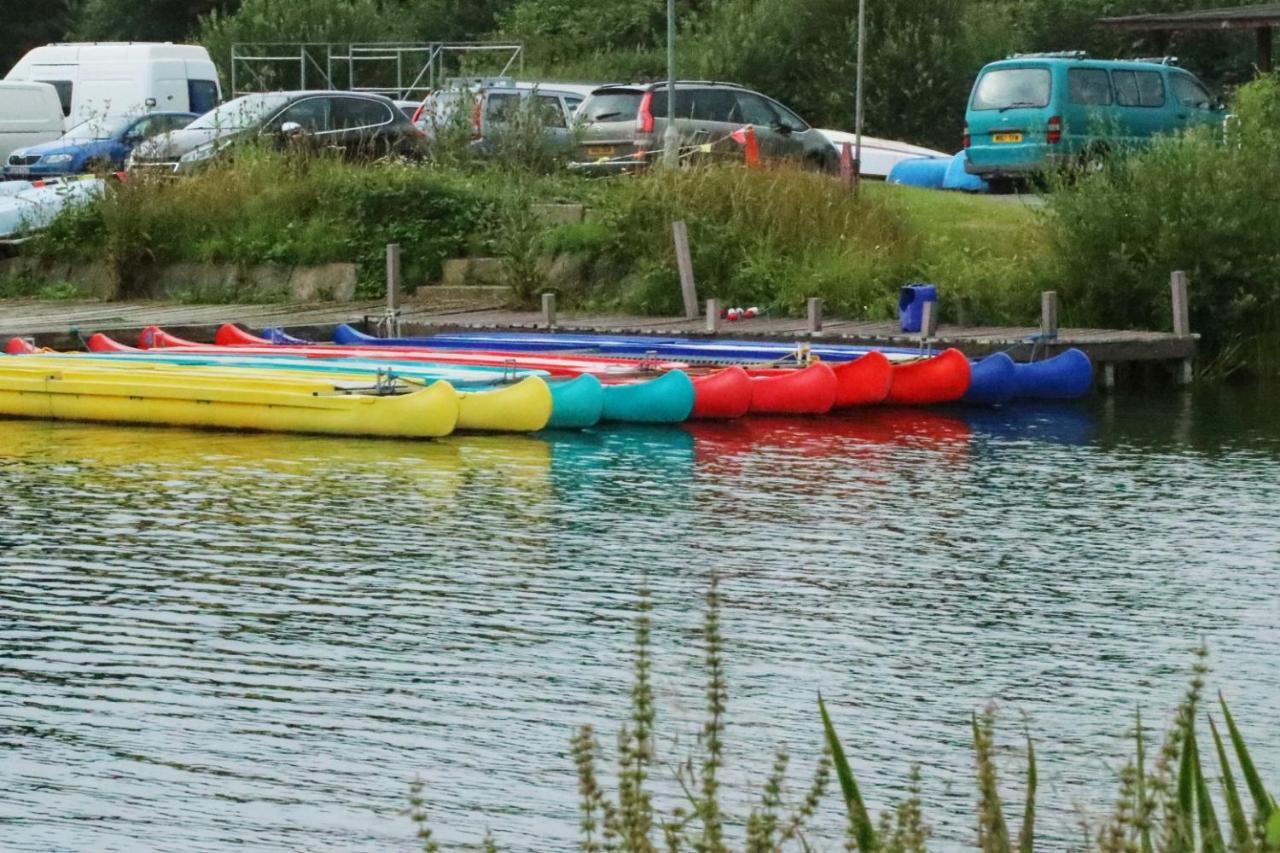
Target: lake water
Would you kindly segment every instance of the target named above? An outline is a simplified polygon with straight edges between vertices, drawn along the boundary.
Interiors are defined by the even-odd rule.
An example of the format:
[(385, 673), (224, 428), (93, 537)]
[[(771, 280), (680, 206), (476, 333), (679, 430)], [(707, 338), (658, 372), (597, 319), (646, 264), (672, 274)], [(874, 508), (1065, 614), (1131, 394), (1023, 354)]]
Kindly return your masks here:
[[(660, 793), (671, 803), (668, 766), (688, 755), (702, 717), (701, 606), (712, 572), (721, 578), (729, 690), (726, 785), (739, 816), (781, 742), (793, 756), (792, 788), (802, 789), (821, 743), (815, 696), (826, 695), (868, 797), (881, 808), (901, 792), (911, 762), (923, 765), (925, 809), (943, 851), (972, 843), (973, 785), (967, 714), (993, 701), (1000, 707), (1003, 782), (1015, 803), (1022, 788), (1023, 726), (1038, 742), (1044, 846), (1063, 850), (1076, 835), (1080, 811), (1100, 819), (1113, 796), (1135, 705), (1162, 728), (1185, 686), (1195, 644), (1209, 643), (1215, 674), (1273, 787), (1280, 784), (1279, 669), (1280, 429), (1273, 389), (1254, 388), (1189, 396), (1134, 397), (995, 412), (878, 411), (855, 417), (530, 437), (462, 437), (427, 444), (0, 422), (0, 847), (7, 851), (415, 850), (404, 808), (408, 782), (424, 778), (438, 838), (475, 844), (488, 827), (507, 850), (569, 850), (576, 841), (576, 780), (567, 742), (580, 723), (595, 724), (608, 754), (625, 707), (637, 590), (652, 590)], [(841, 815), (830, 796), (814, 837), (834, 849)]]

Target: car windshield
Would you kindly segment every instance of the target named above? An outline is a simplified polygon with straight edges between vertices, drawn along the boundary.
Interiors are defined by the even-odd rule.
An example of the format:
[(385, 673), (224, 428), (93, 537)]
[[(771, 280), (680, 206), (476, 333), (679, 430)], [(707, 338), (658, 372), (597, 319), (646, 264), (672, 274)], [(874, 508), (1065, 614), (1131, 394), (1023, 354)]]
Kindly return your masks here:
[(73, 127), (65, 133), (62, 139), (69, 142), (79, 142), (110, 139), (115, 138), (133, 121), (134, 117), (117, 116), (119, 117), (97, 117), (81, 123)]
[(277, 108), (288, 102), (289, 96), (285, 94), (274, 93), (248, 95), (230, 101), (197, 119), (186, 127), (195, 130), (243, 129), (256, 124)]
[(1005, 110), (1015, 108), (1036, 108), (1048, 106), (1050, 96), (1050, 71), (1046, 68), (1007, 68), (987, 71), (979, 80), (974, 92), (971, 106), (972, 110)]
[(582, 105), (579, 118), (587, 122), (602, 122), (635, 120), (643, 95), (639, 92), (625, 91), (623, 92), (602, 92), (591, 95)]

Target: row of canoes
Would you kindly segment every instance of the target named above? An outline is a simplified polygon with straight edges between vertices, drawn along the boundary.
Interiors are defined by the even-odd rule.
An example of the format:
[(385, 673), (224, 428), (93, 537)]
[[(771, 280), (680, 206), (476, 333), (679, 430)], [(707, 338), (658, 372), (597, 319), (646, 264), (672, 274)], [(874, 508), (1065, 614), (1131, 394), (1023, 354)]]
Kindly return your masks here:
[(972, 363), (955, 349), (923, 357), (912, 352), (831, 346), (800, 351), (786, 345), (609, 336), (467, 335), (391, 339), (373, 338), (347, 326), (338, 327), (333, 344), (311, 343), (269, 329), (261, 338), (230, 324), (219, 330), (214, 344), (196, 344), (151, 327), (143, 331), (136, 348), (97, 334), (88, 340), (88, 353), (50, 353), (13, 338), (0, 362), (0, 415), (46, 418), (376, 436), (437, 437), (459, 430), (528, 432), (549, 428), (587, 428), (603, 422), (678, 423), (692, 418), (726, 420), (753, 414), (815, 415), (879, 404), (923, 405), (961, 401), (999, 403), (1018, 396), (1067, 397), (1087, 392), (1093, 371), (1083, 354), (1070, 354), (1031, 365), (1018, 365), (1003, 354)]

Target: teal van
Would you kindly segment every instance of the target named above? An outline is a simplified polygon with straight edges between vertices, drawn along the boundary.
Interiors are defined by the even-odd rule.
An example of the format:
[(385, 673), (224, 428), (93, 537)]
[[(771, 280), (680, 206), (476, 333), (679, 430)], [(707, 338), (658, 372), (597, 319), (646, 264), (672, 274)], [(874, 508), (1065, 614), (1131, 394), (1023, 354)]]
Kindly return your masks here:
[(1083, 53), (1022, 54), (986, 65), (978, 75), (967, 106), (964, 142), (967, 171), (994, 182), (1006, 181), (1063, 166), (1090, 163), (1115, 150), (1141, 145), (1158, 134), (1175, 132), (1199, 125), (1222, 125), (1224, 110), (1194, 75), (1165, 61), (1088, 59)]

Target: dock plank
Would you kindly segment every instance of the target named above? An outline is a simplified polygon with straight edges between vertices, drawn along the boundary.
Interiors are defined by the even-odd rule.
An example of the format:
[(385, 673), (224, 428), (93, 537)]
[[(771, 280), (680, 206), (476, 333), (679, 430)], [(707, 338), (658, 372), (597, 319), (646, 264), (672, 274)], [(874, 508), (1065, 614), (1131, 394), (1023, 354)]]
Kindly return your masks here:
[[(79, 337), (101, 330), (128, 337), (149, 324), (162, 325), (191, 338), (209, 340), (222, 322), (239, 322), (256, 331), (266, 326), (281, 326), (324, 337), (339, 323), (357, 324), (382, 316), (385, 307), (379, 299), (345, 303), (188, 305), (143, 301), (116, 303), (19, 299), (0, 301), (0, 337), (26, 336), (43, 346), (78, 347)], [(1168, 361), (1194, 358), (1199, 338), (1149, 330), (1061, 329), (1054, 340), (1041, 341), (1035, 326), (970, 326), (942, 325), (931, 348), (955, 346), (973, 357), (1006, 350), (1017, 358), (1053, 354), (1074, 346), (1083, 349), (1097, 362)], [(455, 288), (420, 291), (404, 304), (401, 317), (406, 333), (429, 333), (447, 330), (540, 330), (546, 326), (541, 312), (505, 309), (501, 289)], [(562, 312), (556, 321), (559, 330), (664, 336), (708, 337), (703, 319)], [(894, 322), (830, 317), (812, 340), (875, 346), (919, 347), (919, 335), (903, 333)], [(795, 342), (810, 339), (805, 318), (764, 316), (721, 324), (719, 337)]]

